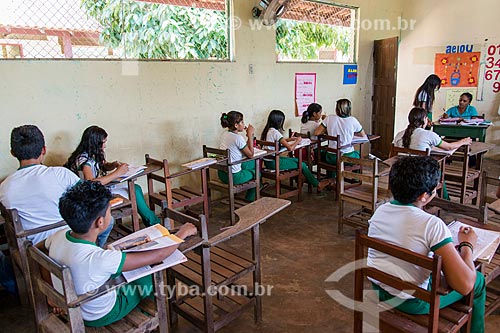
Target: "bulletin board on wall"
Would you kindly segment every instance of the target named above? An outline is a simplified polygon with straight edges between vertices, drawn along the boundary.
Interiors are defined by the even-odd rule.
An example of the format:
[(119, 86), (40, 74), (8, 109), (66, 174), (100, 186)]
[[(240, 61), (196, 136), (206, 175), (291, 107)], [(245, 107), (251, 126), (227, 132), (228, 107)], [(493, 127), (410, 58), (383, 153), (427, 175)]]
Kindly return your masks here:
[(480, 63), (480, 52), (469, 52), (465, 53), (437, 53), (435, 57), (435, 74), (439, 76), (442, 80), (441, 85), (442, 88), (457, 87), (477, 87), (478, 83), (478, 78)]
[(457, 106), (459, 101), (460, 95), (467, 92), (471, 94), (473, 96), (473, 100), (471, 101), (471, 105), (474, 105), (474, 100), (476, 100), (477, 96), (477, 88), (449, 88), (451, 89), (446, 89), (446, 102), (445, 111), (454, 106)]
[(295, 102), (295, 112), (296, 116), (302, 116), (303, 113), (312, 102), (313, 104), (316, 100), (316, 73), (295, 73), (295, 92), (294, 96)]

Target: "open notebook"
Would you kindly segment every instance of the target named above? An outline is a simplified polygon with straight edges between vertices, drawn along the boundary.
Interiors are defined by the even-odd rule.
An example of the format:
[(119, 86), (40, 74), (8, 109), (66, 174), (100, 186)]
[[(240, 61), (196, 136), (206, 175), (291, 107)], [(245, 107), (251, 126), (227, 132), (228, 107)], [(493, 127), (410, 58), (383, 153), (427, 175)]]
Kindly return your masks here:
[(448, 226), (452, 234), (454, 244), (457, 245), (459, 244), (458, 239), (458, 233), (461, 226), (473, 228), (477, 236), (477, 242), (473, 252), (473, 259), (478, 261), (483, 262), (489, 263), (494, 255), (498, 246), (500, 243), (500, 233), (494, 231), (478, 228), (473, 227), (467, 224), (461, 222), (457, 220), (451, 222)]

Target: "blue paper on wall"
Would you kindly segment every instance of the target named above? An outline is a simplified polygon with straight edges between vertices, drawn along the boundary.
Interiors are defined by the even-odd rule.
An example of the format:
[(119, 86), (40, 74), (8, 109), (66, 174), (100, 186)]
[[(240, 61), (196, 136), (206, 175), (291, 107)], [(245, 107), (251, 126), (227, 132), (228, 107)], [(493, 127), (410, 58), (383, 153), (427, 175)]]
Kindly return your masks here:
[(344, 69), (343, 84), (345, 85), (352, 84), (356, 84), (357, 82), (357, 72), (358, 70), (357, 65), (344, 65)]

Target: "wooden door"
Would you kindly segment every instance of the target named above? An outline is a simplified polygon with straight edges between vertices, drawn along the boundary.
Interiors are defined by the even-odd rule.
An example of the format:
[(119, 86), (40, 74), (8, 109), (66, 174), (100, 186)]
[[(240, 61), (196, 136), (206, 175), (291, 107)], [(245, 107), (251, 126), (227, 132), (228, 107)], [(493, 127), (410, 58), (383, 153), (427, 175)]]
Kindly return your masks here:
[(382, 137), (378, 140), (374, 141), (371, 147), (371, 152), (380, 158), (385, 159), (389, 157), (389, 151), (394, 135), (396, 87), (396, 79), (398, 48), (398, 37), (394, 37), (386, 39), (374, 41), (374, 86), (372, 99), (373, 103), (372, 112), (372, 133)]

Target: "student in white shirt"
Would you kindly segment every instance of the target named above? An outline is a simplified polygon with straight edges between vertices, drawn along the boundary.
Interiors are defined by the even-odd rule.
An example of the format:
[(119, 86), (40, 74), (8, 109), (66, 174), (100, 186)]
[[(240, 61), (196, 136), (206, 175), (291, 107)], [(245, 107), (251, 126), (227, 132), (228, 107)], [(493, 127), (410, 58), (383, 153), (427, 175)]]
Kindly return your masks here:
[[(343, 155), (354, 158), (360, 158), (359, 151), (355, 150), (353, 145), (351, 145), (354, 136), (361, 137), (366, 136), (361, 124), (359, 122), (355, 117), (351, 115), (352, 106), (350, 101), (347, 99), (341, 99), (336, 102), (336, 114), (327, 116), (321, 125), (316, 130), (314, 134), (316, 135), (327, 134), (330, 136), (335, 136), (340, 135), (340, 146), (344, 148), (339, 149)], [(332, 153), (327, 153), (325, 157), (325, 161), (330, 164), (335, 165), (337, 161), (337, 155)], [(330, 148), (337, 149), (336, 142), (330, 142)]]
[[(116, 250), (105, 250), (95, 245), (97, 235), (108, 228), (111, 219), (109, 202), (112, 197), (111, 192), (99, 182), (89, 181), (81, 181), (64, 193), (59, 202), (60, 213), (67, 222), (70, 229), (62, 230), (52, 235), (44, 242), (36, 245), (41, 248), (45, 247), (49, 252), (49, 256), (59, 263), (69, 267), (72, 275), (76, 291), (80, 295), (98, 288), (111, 278), (124, 272), (160, 262), (174, 252), (178, 246), (172, 246), (160, 249), (142, 252), (126, 253)], [(121, 319), (136, 307), (142, 299), (154, 295), (152, 276), (148, 275), (86, 303), (81, 305), (82, 315), (86, 326), (99, 327), (108, 325)], [(182, 226), (176, 235), (182, 239), (197, 233), (196, 229), (192, 224), (188, 223)], [(52, 277), (55, 288), (61, 288), (61, 282), (56, 277)]]
[[(471, 332), (484, 332), (484, 316), (486, 295), (484, 275), (476, 271), (472, 256), (473, 250), (478, 237), (472, 229), (466, 231), (462, 228), (458, 235), (459, 242), (458, 251), (454, 248), (450, 230), (439, 217), (426, 213), (423, 209), (434, 197), (440, 177), (440, 170), (438, 162), (431, 157), (423, 156), (406, 156), (401, 158), (392, 166), (389, 177), (389, 181), (394, 200), (379, 207), (369, 221), (368, 235), (395, 245), (403, 247), (420, 254), (427, 256), (433, 252), (442, 258), (444, 278), (453, 291), (446, 295), (440, 296), (440, 308), (445, 307), (459, 300), (474, 288), (474, 297)], [(430, 277), (429, 271), (421, 269), (391, 256), (385, 255), (375, 250), (369, 249), (367, 262), (369, 267), (375, 267), (404, 280), (418, 283), (424, 289), (428, 289)], [(375, 289), (379, 292), (380, 299), (391, 304), (391, 299), (397, 303), (404, 299), (402, 304), (395, 306), (401, 311), (413, 314), (429, 314), (429, 304), (405, 293), (401, 293), (377, 281), (372, 281)]]
[[(294, 137), (287, 140), (283, 136), (283, 127), (285, 119), (285, 114), (279, 110), (272, 110), (269, 114), (266, 125), (261, 135), (261, 140), (276, 143), (274, 142), (279, 142), (279, 146), (285, 148), (289, 151), (293, 151), (297, 145), (301, 142), (302, 138), (300, 137)], [(316, 178), (312, 173), (305, 162), (302, 162), (302, 173), (306, 179), (307, 182), (320, 191), (332, 183), (328, 178), (320, 182)], [(292, 170), (298, 168), (298, 158), (283, 156), (279, 156), (279, 170)], [(266, 168), (274, 170), (276, 169), (276, 163), (274, 159), (268, 159), (264, 158), (264, 163)], [(269, 147), (269, 149), (274, 149), (274, 147)]]
[[(408, 120), (409, 124), (405, 130), (399, 132), (394, 139), (393, 143), (395, 146), (424, 151), (428, 149), (432, 149), (434, 147), (438, 147), (444, 150), (451, 150), (456, 149), (463, 145), (468, 145), (472, 142), (471, 138), (464, 138), (458, 141), (449, 143), (442, 140), (438, 134), (432, 131), (424, 129), (428, 126), (430, 121), (426, 110), (418, 107), (413, 107), (408, 116)], [(446, 189), (446, 184), (443, 184), (443, 198), (449, 200), (449, 195)]]
[[(227, 113), (223, 113), (220, 119), (222, 127), (229, 129), (222, 134), (219, 148), (224, 150), (229, 149), (230, 156), (232, 161), (240, 160), (246, 157), (252, 158), (254, 153), (253, 140), (254, 132), (254, 128), (250, 123), (246, 128), (242, 113), (237, 111), (231, 111)], [(238, 164), (232, 165), (231, 170), (233, 177), (233, 184), (242, 184), (254, 179), (256, 175), (254, 159)], [(253, 188), (246, 191), (246, 200), (253, 201), (256, 199), (256, 189)], [(228, 184), (229, 180), (227, 173), (219, 169), (218, 175), (222, 182)], [(246, 141), (239, 133), (246, 131)]]
[(306, 111), (304, 111), (302, 115), (301, 122), (300, 133), (305, 134), (310, 133), (312, 140), (316, 140), (317, 136), (313, 134), (317, 128), (321, 124), (321, 120), (326, 118), (326, 115), (322, 114), (322, 105), (315, 103), (311, 103), (308, 107)]
[[(111, 182), (117, 179), (128, 171), (128, 164), (116, 161), (112, 162), (107, 162), (105, 152), (108, 135), (104, 129), (94, 125), (86, 128), (82, 135), (82, 137), (78, 146), (68, 159), (65, 166), (85, 180), (95, 180), (100, 182), (104, 185), (108, 185)], [(160, 218), (156, 216), (154, 211), (150, 209), (144, 198), (142, 189), (139, 184), (134, 184), (138, 214), (140, 215), (143, 222), (146, 226), (149, 226), (160, 223)], [(124, 182), (116, 185), (111, 185), (110, 188), (113, 194), (118, 194), (128, 199), (129, 198), (128, 185)]]
[(424, 151), (427, 149), (431, 149), (434, 147), (438, 147), (444, 150), (451, 150), (456, 149), (463, 145), (468, 145), (472, 142), (471, 138), (464, 138), (455, 142), (450, 142), (443, 141), (439, 135), (432, 131), (425, 130), (430, 121), (426, 110), (418, 107), (413, 107), (408, 116), (408, 125), (406, 129), (397, 133), (393, 141), (395, 146)]
[[(12, 130), (10, 140), (11, 154), (19, 160), (19, 168), (5, 179), (0, 185), (0, 201), (6, 209), (17, 209), (23, 229), (29, 230), (56, 223), (62, 220), (58, 207), (59, 199), (66, 189), (78, 182), (79, 178), (70, 171), (63, 167), (47, 167), (42, 164), (47, 151), (43, 134), (37, 126), (31, 125), (23, 125)], [(11, 293), (16, 293), (15, 284), (11, 263), (8, 257), (1, 256), (3, 269), (0, 278), (0, 282)], [(64, 227), (60, 227), (33, 235), (27, 238), (36, 244)], [(97, 237), (99, 246), (104, 245), (111, 230), (110, 228)]]

